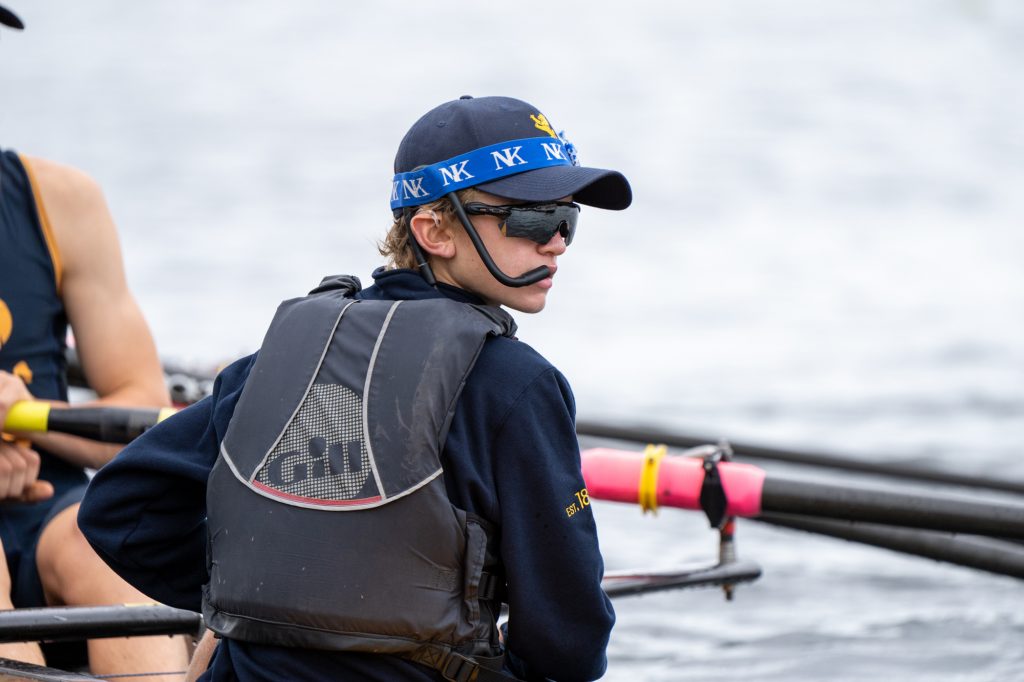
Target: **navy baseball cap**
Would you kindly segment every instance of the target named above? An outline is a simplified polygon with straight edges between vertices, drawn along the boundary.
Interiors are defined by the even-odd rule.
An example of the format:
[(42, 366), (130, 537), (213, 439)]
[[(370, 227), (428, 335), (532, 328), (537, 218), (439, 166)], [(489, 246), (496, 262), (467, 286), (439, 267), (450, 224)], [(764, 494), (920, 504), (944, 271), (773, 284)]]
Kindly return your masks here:
[(633, 199), (627, 178), (617, 171), (579, 166), (575, 147), (556, 131), (546, 117), (530, 104), (508, 97), (464, 97), (437, 106), (418, 120), (401, 141), (395, 160), (391, 199), (392, 210), (428, 203), (454, 191), (471, 187), (512, 200), (530, 202), (558, 200), (571, 194), (575, 202), (605, 209), (620, 210), (628, 207)]
[(15, 29), (24, 29), (24, 24), (14, 13), (2, 6), (0, 6), (0, 24), (2, 24)]

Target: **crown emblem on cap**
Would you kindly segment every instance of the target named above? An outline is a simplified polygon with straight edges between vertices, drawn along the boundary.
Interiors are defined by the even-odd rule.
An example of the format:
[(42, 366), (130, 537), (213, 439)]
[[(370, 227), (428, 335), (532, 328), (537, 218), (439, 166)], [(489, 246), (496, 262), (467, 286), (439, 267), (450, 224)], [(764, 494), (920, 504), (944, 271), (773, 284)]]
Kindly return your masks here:
[(531, 120), (534, 122), (534, 127), (546, 133), (557, 140), (558, 136), (553, 129), (543, 114), (539, 114), (537, 115), (530, 115)]

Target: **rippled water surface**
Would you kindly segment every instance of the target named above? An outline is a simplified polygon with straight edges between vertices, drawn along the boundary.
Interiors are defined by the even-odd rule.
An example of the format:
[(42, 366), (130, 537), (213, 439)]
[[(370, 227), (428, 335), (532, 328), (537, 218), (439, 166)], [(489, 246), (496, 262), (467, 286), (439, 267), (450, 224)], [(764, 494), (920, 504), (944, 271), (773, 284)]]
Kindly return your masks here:
[[(0, 144), (82, 166), (102, 183), (120, 227), (130, 280), (166, 356), (210, 364), (255, 348), (278, 300), (309, 290), (323, 273), (368, 274), (378, 261), (373, 244), (388, 224), (387, 193), (394, 147), (408, 126), (429, 106), (463, 94), (511, 94), (535, 103), (577, 144), (584, 163), (619, 168), (634, 182), (635, 205), (623, 215), (585, 209), (577, 240), (562, 262), (546, 312), (519, 318), (522, 337), (550, 357), (574, 383), (580, 417), (668, 428), (770, 444), (834, 450), (876, 461), (898, 461), (1024, 480), (1024, 181), (1024, 6), (1010, 1), (869, 3), (817, 2), (563, 2), (508, 8), (493, 3), (175, 2), (10, 0), (30, 29), (0, 34)], [(675, 592), (620, 600), (607, 680), (1024, 680), (1024, 586), (1021, 582), (847, 543), (744, 522), (739, 531), (739, 554), (762, 563), (765, 576), (726, 604), (717, 590)], [(716, 542), (698, 513), (668, 511), (645, 519), (635, 508), (595, 503), (608, 568), (660, 567), (714, 556)]]

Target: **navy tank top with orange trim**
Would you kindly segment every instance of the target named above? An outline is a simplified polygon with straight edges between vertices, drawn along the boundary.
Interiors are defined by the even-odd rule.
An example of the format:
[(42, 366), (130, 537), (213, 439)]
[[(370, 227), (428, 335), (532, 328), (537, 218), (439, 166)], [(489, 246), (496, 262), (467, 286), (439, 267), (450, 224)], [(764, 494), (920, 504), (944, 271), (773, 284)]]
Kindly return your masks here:
[(16, 153), (4, 149), (0, 154), (0, 368), (21, 377), (36, 398), (67, 400), (64, 359), (67, 319), (59, 289), (59, 258), (53, 246), (44, 212), (38, 209), (37, 192), (32, 182), (30, 172)]
[[(30, 169), (14, 151), (0, 150), (0, 368), (21, 377), (35, 398), (67, 400), (66, 364), (65, 356), (68, 322), (60, 291), (60, 258)], [(54, 484), (57, 493), (88, 480), (84, 470), (42, 450), (40, 478)], [(5, 522), (10, 523), (24, 505), (26, 513), (37, 514), (47, 506), (8, 504), (4, 509)]]

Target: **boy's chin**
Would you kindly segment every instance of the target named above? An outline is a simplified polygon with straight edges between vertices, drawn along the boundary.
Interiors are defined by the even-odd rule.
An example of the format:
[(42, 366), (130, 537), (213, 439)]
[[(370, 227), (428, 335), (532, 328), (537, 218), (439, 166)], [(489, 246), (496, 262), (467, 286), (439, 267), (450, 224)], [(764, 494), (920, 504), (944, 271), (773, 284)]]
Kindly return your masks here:
[(544, 308), (546, 304), (546, 297), (539, 300), (523, 301), (516, 301), (516, 300), (500, 302), (500, 305), (522, 313), (533, 314), (541, 312)]

